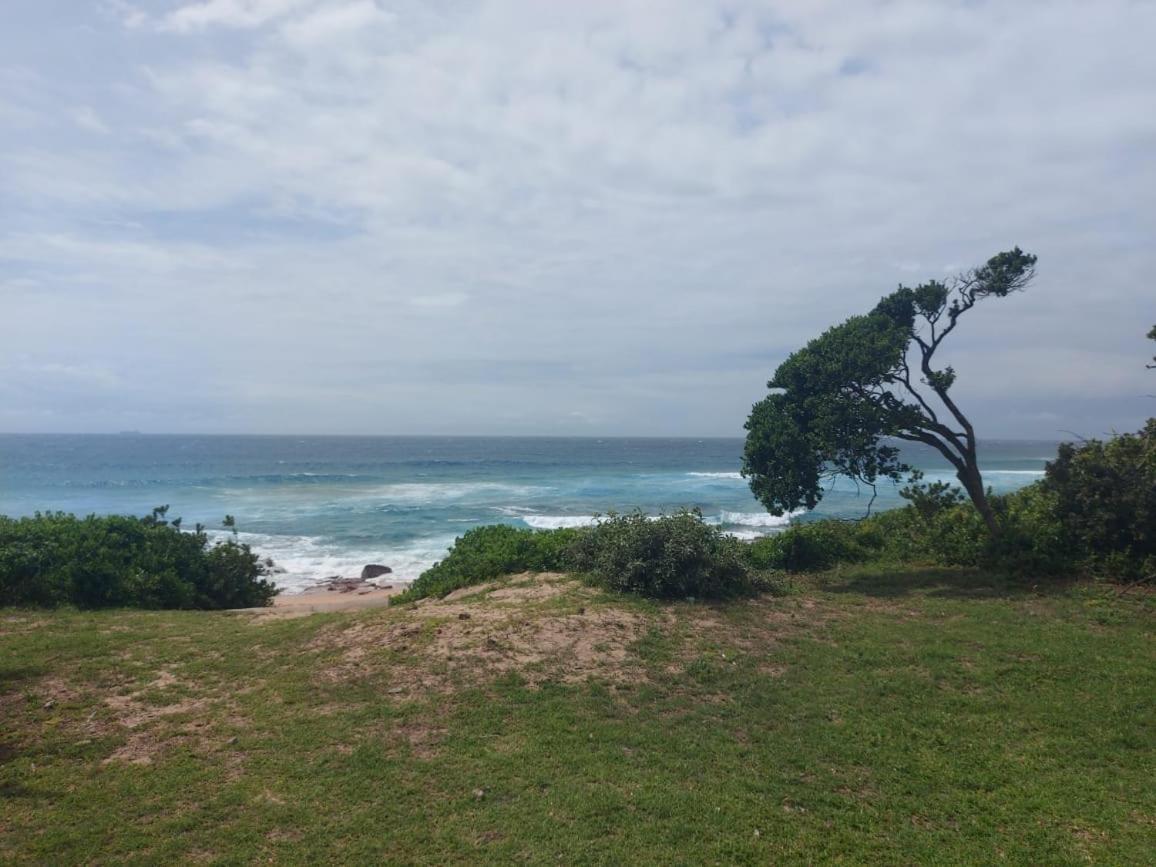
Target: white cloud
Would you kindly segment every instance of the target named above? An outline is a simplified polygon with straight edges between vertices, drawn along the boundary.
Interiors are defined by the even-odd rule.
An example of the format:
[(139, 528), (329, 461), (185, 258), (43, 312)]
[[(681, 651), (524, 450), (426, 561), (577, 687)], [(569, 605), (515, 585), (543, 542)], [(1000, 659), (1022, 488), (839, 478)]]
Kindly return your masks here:
[[(712, 2), (685, 0), (432, 4), (410, 0), (201, 0), (119, 6), (125, 25), (119, 31), (94, 30), (92, 49), (111, 64), (99, 73), (43, 68), (0, 75), (0, 189), (16, 206), (0, 217), (0, 254), (15, 270), (3, 279), (96, 294), (135, 321), (106, 322), (122, 339), (193, 326), (200, 339), (174, 337), (203, 376), (236, 393), (235, 419), (256, 392), (270, 396), (254, 424), (277, 427), (324, 394), (345, 396), (320, 415), (335, 431), (407, 423), (414, 430), (544, 430), (577, 409), (609, 431), (736, 433), (776, 361), (833, 321), (864, 309), (897, 282), (942, 275), (941, 262), (971, 263), (1017, 242), (1042, 256), (1036, 288), (975, 312), (956, 345), (961, 387), (983, 412), (1018, 391), (1063, 408), (1095, 382), (1121, 427), (1147, 412), (1130, 397), (1144, 390), (1141, 345), (1135, 372), (1126, 371), (1125, 335), (1156, 318), (1140, 277), (1156, 268), (1156, 115), (1147, 109), (1156, 80), (1156, 6), (1130, 3)], [(51, 318), (30, 302), (20, 329), (0, 322), (0, 352), (89, 327), (76, 311)], [(1001, 404), (985, 416), (1003, 435), (1041, 431), (1011, 419)], [(492, 383), (461, 385), (461, 370), (491, 371)], [(63, 133), (56, 106), (83, 106)], [(399, 355), (420, 387), (399, 382)]]
[(313, 4), (314, 0), (197, 0), (197, 2), (184, 3), (161, 19), (161, 28), (183, 31), (195, 30), (212, 27), (241, 28), (255, 28)]

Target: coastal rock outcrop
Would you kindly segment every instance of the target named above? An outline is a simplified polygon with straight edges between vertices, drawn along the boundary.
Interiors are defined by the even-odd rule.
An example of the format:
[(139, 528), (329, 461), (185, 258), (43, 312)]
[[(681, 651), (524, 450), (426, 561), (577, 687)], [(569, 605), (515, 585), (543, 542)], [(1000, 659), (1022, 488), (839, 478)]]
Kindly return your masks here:
[(364, 567), (361, 573), (361, 581), (370, 580), (392, 572), (391, 568), (387, 566), (376, 564), (369, 564)]

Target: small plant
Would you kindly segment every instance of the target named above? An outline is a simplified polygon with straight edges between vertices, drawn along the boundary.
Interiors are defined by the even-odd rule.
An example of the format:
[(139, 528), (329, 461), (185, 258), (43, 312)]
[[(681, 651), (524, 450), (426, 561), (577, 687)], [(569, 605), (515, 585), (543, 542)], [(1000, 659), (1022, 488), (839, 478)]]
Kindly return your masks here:
[(959, 488), (942, 481), (930, 483), (923, 482), (923, 471), (913, 470), (910, 475), (907, 486), (900, 490), (900, 496), (909, 501), (912, 507), (925, 522), (930, 523), (939, 515), (966, 502), (966, 497)]
[(696, 509), (651, 519), (640, 512), (623, 515), (610, 515), (579, 537), (572, 549), (572, 558), (576, 566), (610, 589), (658, 598), (723, 597), (751, 593), (764, 586), (743, 556), (742, 543), (703, 521)]

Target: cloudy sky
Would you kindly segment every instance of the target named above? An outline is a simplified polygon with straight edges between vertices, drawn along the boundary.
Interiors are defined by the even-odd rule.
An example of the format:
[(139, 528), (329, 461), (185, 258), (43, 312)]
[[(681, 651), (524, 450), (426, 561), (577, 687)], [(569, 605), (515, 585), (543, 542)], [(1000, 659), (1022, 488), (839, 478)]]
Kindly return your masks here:
[(828, 325), (867, 308), (898, 283), (944, 276), (1017, 244), (1040, 255), (1037, 283), (1024, 295), (988, 303), (965, 320), (952, 348), (959, 398), (987, 436), (1053, 437), (1135, 428), (1156, 409), (1147, 330), (1156, 320), (1156, 2), (856, 2), (689, 0), (502, 0), (5, 0), (0, 40), (0, 431), (71, 431), (736, 435), (777, 362)]

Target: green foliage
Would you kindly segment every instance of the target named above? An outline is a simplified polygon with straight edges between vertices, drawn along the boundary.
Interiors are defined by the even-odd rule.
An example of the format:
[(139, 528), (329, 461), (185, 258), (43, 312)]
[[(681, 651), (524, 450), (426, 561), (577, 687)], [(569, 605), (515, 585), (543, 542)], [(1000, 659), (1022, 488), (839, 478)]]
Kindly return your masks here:
[(907, 500), (923, 520), (930, 521), (944, 511), (964, 503), (966, 498), (958, 488), (946, 482), (923, 483), (923, 471), (916, 470), (911, 473), (908, 485), (900, 491), (900, 496)]
[(909, 468), (898, 460), (898, 449), (879, 440), (895, 431), (895, 417), (881, 402), (860, 397), (859, 390), (882, 388), (885, 375), (902, 362), (910, 335), (910, 324), (879, 312), (857, 317), (831, 329), (783, 362), (767, 386), (779, 390), (755, 405), (746, 424), (747, 435), (743, 468), (755, 496), (776, 516), (803, 507), (814, 508), (822, 497), (822, 479), (825, 473), (840, 473), (873, 484), (880, 477), (898, 480)]
[(779, 533), (755, 540), (746, 546), (745, 553), (748, 564), (754, 569), (792, 572), (813, 572), (827, 570), (841, 563), (864, 563), (879, 559), (884, 543), (873, 523), (833, 520), (799, 523)]
[(78, 518), (64, 513), (39, 514), (30, 518), (12, 519), (0, 516), (0, 605), (55, 606), (69, 604), (84, 608), (126, 607), (147, 608), (195, 608), (212, 609), (268, 605), (276, 591), (265, 577), (269, 568), (247, 546), (231, 540), (213, 545), (202, 531), (181, 533), (179, 520), (165, 521), (166, 506), (143, 518), (116, 516)]
[(748, 563), (757, 568), (791, 572), (821, 571), (841, 564), (894, 563), (979, 567), (995, 572), (1034, 578), (1079, 574), (1116, 580), (1153, 580), (1156, 576), (1156, 422), (1153, 418), (1142, 432), (1076, 445), (1062, 445), (1044, 480), (1006, 495), (989, 497), (1002, 533), (992, 537), (977, 510), (954, 489), (942, 483), (923, 485), (917, 481), (902, 492), (912, 504), (855, 522), (828, 520), (798, 524), (775, 536), (755, 541), (748, 549)]
[(425, 571), (405, 592), (394, 598), (396, 604), (431, 596), (441, 597), (460, 588), (482, 583), (504, 575), (527, 571), (558, 571), (574, 568), (569, 552), (572, 545), (585, 531), (581, 529), (532, 530), (504, 525), (488, 525), (474, 528), (457, 538), (447, 557)]
[(750, 593), (765, 586), (745, 560), (742, 542), (703, 522), (697, 509), (651, 519), (640, 512), (623, 515), (611, 515), (579, 537), (572, 549), (575, 565), (612, 590), (657, 598), (726, 597)]
[(958, 490), (942, 483), (920, 484), (916, 481), (902, 492), (912, 504), (856, 521), (830, 519), (796, 524), (778, 534), (754, 541), (748, 548), (748, 560), (754, 568), (799, 572), (823, 571), (838, 566), (870, 563), (980, 567), (1003, 573), (1049, 575), (1068, 572), (1073, 559), (1053, 509), (1054, 498), (1037, 484), (1005, 496), (993, 497), (991, 501), (1005, 532), (992, 538), (977, 510), (963, 499)]
[[(802, 507), (814, 508), (822, 497), (821, 479), (826, 475), (845, 475), (872, 485), (881, 479), (897, 481), (911, 469), (899, 460), (899, 450), (885, 441), (889, 437), (924, 443), (938, 450), (951, 462), (990, 529), (995, 530), (978, 470), (973, 427), (948, 394), (957, 377), (953, 367), (933, 368), (934, 353), (967, 310), (986, 297), (1001, 297), (1023, 288), (1032, 279), (1036, 257), (1017, 248), (992, 257), (986, 264), (956, 279), (950, 286), (934, 280), (914, 288), (901, 287), (881, 300), (869, 314), (853, 317), (827, 331), (785, 359), (767, 385), (773, 392), (754, 406), (748, 420), (743, 470), (756, 497), (776, 516)], [(917, 363), (908, 362), (913, 346)]]
[(1056, 460), (1048, 463), (1043, 488), (1053, 499), (1054, 514), (1069, 544), (1089, 571), (1106, 573), (1119, 578), (1151, 580), (1156, 577), (1156, 419), (1149, 419), (1145, 428), (1137, 433), (1117, 436), (1107, 441), (1090, 440), (1078, 445), (1068, 443), (1061, 446)]

